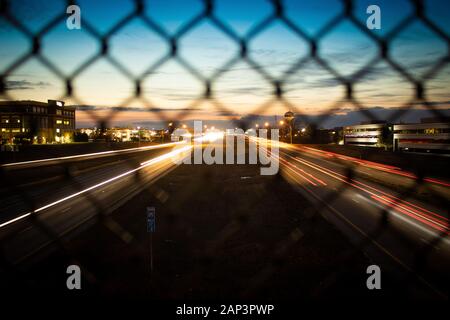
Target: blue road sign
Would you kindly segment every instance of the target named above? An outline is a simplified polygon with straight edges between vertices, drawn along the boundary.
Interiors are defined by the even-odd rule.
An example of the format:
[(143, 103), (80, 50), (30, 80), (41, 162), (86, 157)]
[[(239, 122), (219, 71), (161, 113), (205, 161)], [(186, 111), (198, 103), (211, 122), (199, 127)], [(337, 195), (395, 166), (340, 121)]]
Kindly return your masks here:
[(151, 233), (155, 232), (156, 224), (155, 208), (153, 207), (147, 207), (147, 230), (150, 234)]

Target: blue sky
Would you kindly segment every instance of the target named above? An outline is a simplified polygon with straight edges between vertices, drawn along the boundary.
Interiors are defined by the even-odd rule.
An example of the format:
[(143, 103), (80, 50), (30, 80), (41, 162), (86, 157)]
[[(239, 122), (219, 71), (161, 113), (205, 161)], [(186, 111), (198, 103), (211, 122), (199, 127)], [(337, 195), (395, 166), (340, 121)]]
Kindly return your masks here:
[[(152, 74), (144, 74), (145, 70), (169, 51), (168, 43), (156, 33), (148, 30), (142, 20), (135, 19), (110, 39), (110, 54), (135, 76), (144, 76), (144, 96), (158, 108), (177, 110), (185, 108), (203, 92), (203, 85), (172, 59)], [(278, 78), (300, 58), (308, 54), (308, 45), (278, 20), (249, 43), (249, 55), (274, 78)], [(238, 46), (214, 26), (205, 20), (179, 40), (180, 55), (204, 75), (211, 75), (238, 52)], [(238, 115), (247, 114), (271, 98), (272, 87), (245, 63), (239, 62), (216, 81), (213, 86), (217, 99)], [(320, 55), (344, 76), (350, 76), (376, 55), (376, 45), (350, 23), (344, 21), (319, 42)], [(343, 90), (325, 70), (311, 62), (290, 78), (286, 86), (286, 96), (297, 108), (309, 113), (321, 113), (343, 97)], [(437, 59), (448, 54), (446, 43), (417, 21), (397, 36), (390, 46), (392, 57), (418, 79), (429, 70)], [(85, 104), (103, 106), (121, 105), (133, 92), (133, 84), (110, 65), (101, 59), (75, 80), (76, 94)], [(43, 38), (42, 53), (54, 63), (66, 75), (72, 74), (76, 68), (99, 50), (99, 43), (84, 30), (68, 30), (63, 20)], [(411, 85), (384, 64), (378, 64), (357, 87), (356, 96), (368, 107), (399, 107), (412, 96)], [(33, 58), (6, 77), (12, 98), (41, 100), (60, 97), (64, 92), (64, 84)], [(272, 13), (270, 1), (242, 0), (215, 1), (215, 14), (240, 36), (244, 36), (257, 23)], [(342, 10), (341, 1), (303, 1), (285, 0), (286, 16), (308, 34), (313, 37), (325, 24)], [(173, 35), (188, 21), (203, 10), (203, 3), (198, 0), (150, 0), (145, 2), (147, 15), (162, 27), (168, 35)], [(133, 10), (133, 1), (117, 0), (79, 0), (83, 21), (87, 21), (103, 35), (119, 20)], [(65, 12), (65, 1), (16, 0), (11, 2), (11, 13), (35, 34), (54, 16)], [(361, 0), (355, 2), (354, 13), (363, 24), (367, 18), (366, 9), (369, 4), (380, 5), (382, 17), (382, 29), (374, 31), (378, 36), (385, 36), (405, 17), (414, 10), (407, 0)], [(0, 72), (30, 49), (30, 41), (1, 17), (0, 22)], [(445, 0), (430, 0), (425, 2), (428, 17), (450, 35), (450, 2)], [(447, 67), (429, 83), (430, 100), (442, 102), (442, 107), (448, 108), (450, 67)], [(198, 113), (198, 117), (213, 117), (206, 103)], [(265, 112), (269, 114), (280, 114), (285, 107), (281, 105)], [(123, 116), (127, 120), (137, 116), (131, 113)], [(141, 107), (140, 102), (133, 102), (129, 106)]]

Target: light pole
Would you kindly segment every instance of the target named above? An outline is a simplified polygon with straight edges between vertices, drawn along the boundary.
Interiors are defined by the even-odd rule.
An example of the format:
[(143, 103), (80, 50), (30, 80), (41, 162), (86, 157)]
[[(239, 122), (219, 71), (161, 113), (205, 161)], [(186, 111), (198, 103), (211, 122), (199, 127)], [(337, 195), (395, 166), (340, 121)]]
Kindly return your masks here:
[(138, 147), (140, 147), (141, 137), (140, 128), (138, 125), (137, 129), (138, 133)]
[(292, 138), (293, 130), (293, 121), (295, 118), (295, 116), (293, 112), (289, 111), (285, 113), (284, 117), (288, 124), (289, 124), (290, 142), (292, 145), (293, 141), (293, 136)]
[(280, 133), (280, 137), (283, 138), (285, 134), (285, 131), (283, 127), (284, 127), (285, 122), (282, 120), (279, 121)]

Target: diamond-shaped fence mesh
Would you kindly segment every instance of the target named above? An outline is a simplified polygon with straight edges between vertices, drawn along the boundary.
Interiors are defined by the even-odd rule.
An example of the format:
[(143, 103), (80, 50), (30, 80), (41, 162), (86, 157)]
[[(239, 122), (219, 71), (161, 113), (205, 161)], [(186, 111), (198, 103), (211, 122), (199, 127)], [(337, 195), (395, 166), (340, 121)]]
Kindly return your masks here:
[[(356, 1), (341, 1), (341, 10), (324, 22), (313, 35), (294, 20), (285, 2), (281, 0), (267, 1), (268, 14), (254, 20), (246, 32), (239, 32), (221, 14), (219, 5), (213, 0), (198, 1), (195, 5), (200, 7), (198, 13), (182, 22), (174, 32), (169, 32), (151, 13), (153, 9), (151, 1), (136, 0), (130, 2), (134, 9), (118, 19), (111, 18), (108, 30), (101, 30), (88, 19), (82, 19), (82, 31), (98, 44), (95, 53), (87, 57), (73, 70), (66, 72), (68, 66), (60, 64), (44, 52), (44, 38), (68, 19), (65, 10), (54, 16), (37, 30), (33, 30), (15, 15), (11, 1), (0, 1), (0, 18), (25, 38), (29, 45), (28, 52), (14, 54), (14, 59), (2, 68), (0, 76), (0, 95), (3, 100), (14, 100), (7, 80), (31, 60), (39, 62), (51, 76), (57, 79), (64, 91), (59, 98), (80, 106), (89, 105), (89, 95), (79, 93), (84, 75), (99, 62), (107, 63), (130, 89), (130, 94), (106, 109), (82, 108), (99, 128), (107, 128), (131, 105), (139, 105), (155, 118), (167, 124), (188, 119), (191, 114), (201, 110), (205, 115), (212, 114), (231, 118), (237, 128), (251, 128), (255, 122), (255, 115), (271, 113), (272, 108), (292, 111), (305, 124), (321, 127), (331, 116), (347, 108), (360, 111), (368, 120), (384, 120), (393, 124), (414, 107), (421, 107), (437, 118), (445, 118), (444, 114), (429, 97), (429, 82), (448, 66), (450, 45), (449, 36), (429, 15), (424, 1), (412, 0), (407, 5), (413, 8), (382, 36), (368, 29), (355, 12)], [(67, 246), (66, 235), (56, 231), (41, 216), (38, 203), (13, 177), (9, 171), (1, 168), (1, 183), (23, 203), (29, 213), (26, 219), (31, 227), (43, 233), (48, 239), (45, 245), (28, 255), (10, 259), (5, 252), (8, 242), (14, 241), (14, 231), (2, 239), (2, 269), (11, 274), (21, 274), (18, 265), (40, 251), (50, 247), (57, 247), (72, 261), (77, 262), (78, 258)], [(419, 76), (393, 56), (392, 43), (414, 23), (419, 23), (446, 48), (445, 54), (428, 64), (425, 72)], [(386, 119), (381, 119), (358, 96), (358, 86), (364, 79), (377, 73), (380, 65), (388, 69), (390, 74), (410, 87), (409, 97)], [(346, 74), (323, 54), (327, 37), (344, 24), (357, 31), (373, 50), (369, 58), (350, 74)], [(169, 64), (174, 64), (202, 88), (198, 95), (189, 93), (190, 103), (186, 103), (174, 113), (152, 98), (151, 87), (160, 85), (152, 78)], [(233, 49), (230, 57), (225, 54), (221, 64), (206, 73), (201, 62), (183, 54), (183, 44), (197, 27), (207, 22), (218, 37), (223, 37)], [(134, 235), (107, 213), (113, 211), (93, 191), (87, 190), (77, 179), (77, 173), (72, 170), (72, 163), (60, 162), (65, 181), (70, 182), (96, 214), (85, 218), (77, 227), (92, 223), (102, 224), (128, 246), (141, 246), (134, 240)], [(123, 58), (113, 53), (114, 38), (136, 21), (144, 26), (159, 41), (158, 50), (149, 47), (152, 59), (140, 68), (130, 67)], [(282, 28), (301, 53), (279, 72), (274, 72), (270, 64), (261, 63), (253, 53), (253, 44), (274, 26)], [(313, 116), (292, 98), (291, 92), (295, 89), (299, 77), (305, 77), (314, 72), (324, 74), (332, 85), (337, 98), (331, 98), (328, 108)], [(222, 96), (220, 84), (235, 68), (243, 68), (263, 84), (252, 89), (261, 102), (248, 111), (246, 117)], [(282, 267), (280, 260), (289, 259), (284, 253), (302, 237), (295, 228), (286, 234), (286, 240), (277, 244), (276, 254), (269, 265), (249, 284), (248, 291), (252, 290)], [(448, 236), (448, 225), (446, 221), (438, 236), (413, 253), (416, 263), (411, 267), (405, 266), (405, 282), (420, 276), (429, 265), (428, 253)], [(345, 261), (385, 236), (385, 231), (390, 229), (391, 213), (380, 207), (379, 222), (370, 234), (366, 234), (352, 252), (342, 253), (340, 260)], [(337, 190), (308, 209), (312, 216), (321, 214), (331, 202), (337, 201), (355, 181), (359, 173), (350, 165), (346, 174), (339, 177), (341, 184)], [(443, 208), (448, 208), (448, 201), (426, 185), (423, 175), (419, 172), (411, 184), (392, 200), (390, 206), (405, 211), (403, 200), (419, 189), (426, 189)], [(167, 197), (157, 184), (148, 187), (148, 180), (138, 170), (130, 173), (135, 185), (144, 187), (159, 200)], [(224, 229), (211, 243), (210, 252), (202, 263), (209, 265), (214, 258), (214, 248), (230, 240), (234, 233)], [(247, 227), (245, 217), (235, 216), (232, 222), (234, 230)], [(135, 168), (136, 162), (123, 155), (118, 158), (131, 170)], [(324, 85), (323, 96), (316, 99), (326, 99), (330, 86)], [(167, 90), (177, 91), (176, 80)], [(92, 274), (87, 279), (96, 279), (95, 270), (89, 270)], [(338, 267), (333, 276), (338, 278), (341, 271)], [(67, 1), (66, 6), (77, 4), (77, 1)], [(206, 185), (211, 177), (202, 176)]]

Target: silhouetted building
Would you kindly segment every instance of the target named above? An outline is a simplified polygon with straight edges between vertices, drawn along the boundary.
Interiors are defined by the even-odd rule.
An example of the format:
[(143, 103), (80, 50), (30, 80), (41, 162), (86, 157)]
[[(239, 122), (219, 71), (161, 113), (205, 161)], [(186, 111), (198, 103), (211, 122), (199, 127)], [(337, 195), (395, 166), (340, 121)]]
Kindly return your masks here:
[(47, 103), (35, 101), (0, 101), (0, 126), (2, 143), (51, 143), (55, 142), (62, 143), (72, 142), (75, 126), (75, 107), (71, 107), (65, 106), (63, 101), (49, 100)]
[(420, 121), (422, 123), (450, 123), (450, 117), (446, 116), (442, 117), (429, 117), (421, 118)]

